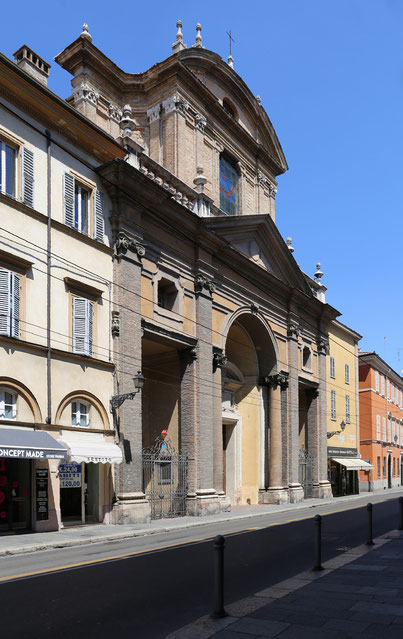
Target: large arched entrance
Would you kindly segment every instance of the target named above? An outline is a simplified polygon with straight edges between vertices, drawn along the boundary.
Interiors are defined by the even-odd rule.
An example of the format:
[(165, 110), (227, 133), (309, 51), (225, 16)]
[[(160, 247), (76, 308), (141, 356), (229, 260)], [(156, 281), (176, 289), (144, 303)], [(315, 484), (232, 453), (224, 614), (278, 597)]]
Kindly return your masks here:
[[(249, 311), (235, 313), (227, 327), (224, 349), (227, 360), (222, 368), (222, 479), (223, 489), (232, 504), (258, 503), (260, 492), (265, 491), (269, 483), (270, 433), (269, 404), (271, 395), (267, 385), (269, 378), (279, 370), (279, 354), (276, 340), (269, 326), (261, 315), (253, 314)], [(277, 403), (276, 410), (280, 413), (282, 408)]]

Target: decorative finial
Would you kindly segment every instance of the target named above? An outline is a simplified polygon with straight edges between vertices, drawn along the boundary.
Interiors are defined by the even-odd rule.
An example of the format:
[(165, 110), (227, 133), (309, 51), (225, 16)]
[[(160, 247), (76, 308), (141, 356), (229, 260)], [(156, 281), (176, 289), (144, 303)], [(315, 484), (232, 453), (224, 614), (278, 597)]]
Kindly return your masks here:
[(260, 106), (261, 103), (261, 99), (260, 95), (257, 95), (256, 98), (256, 100)]
[(204, 175), (203, 172), (203, 167), (200, 163), (197, 167), (197, 175), (194, 179), (193, 182), (196, 186), (196, 188), (199, 193), (203, 193), (205, 184), (206, 184), (208, 180), (207, 179)]
[(82, 29), (82, 31), (79, 37), (87, 39), (91, 42), (92, 42), (92, 37), (89, 32), (88, 25), (89, 24), (84, 23)]
[(123, 115), (120, 121), (120, 126), (122, 130), (122, 135), (131, 137), (132, 131), (136, 128), (136, 124), (135, 120), (131, 117), (132, 115), (132, 109), (130, 105), (126, 104), (123, 108)]
[(202, 47), (202, 38), (201, 33), (202, 27), (200, 23), (197, 23), (196, 28), (196, 30), (197, 32), (195, 45), (192, 46), (200, 48)]
[(292, 239), (291, 237), (287, 237), (286, 241), (288, 248), (292, 254), (294, 252), (294, 248), (292, 246)]
[(182, 26), (182, 22), (179, 18), (176, 24), (178, 30), (176, 36), (176, 42), (172, 44), (172, 49), (174, 53), (176, 53), (185, 48), (186, 48), (186, 46), (183, 42), (183, 35), (181, 30)]
[(316, 269), (317, 269), (314, 275), (315, 279), (315, 281), (319, 284), (321, 284), (321, 280), (323, 276), (323, 272), (321, 270), (321, 263), (318, 262), (316, 265)]
[(234, 60), (231, 54), (230, 56), (229, 54), (228, 59), (228, 65), (232, 68), (234, 68)]

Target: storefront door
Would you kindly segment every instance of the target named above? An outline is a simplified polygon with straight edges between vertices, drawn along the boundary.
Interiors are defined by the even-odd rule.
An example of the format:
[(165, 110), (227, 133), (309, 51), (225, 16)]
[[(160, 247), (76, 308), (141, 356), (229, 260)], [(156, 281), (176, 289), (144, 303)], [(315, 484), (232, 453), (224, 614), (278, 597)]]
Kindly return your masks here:
[(27, 530), (31, 528), (32, 500), (31, 463), (29, 460), (19, 460), (0, 458), (0, 534)]
[(90, 463), (86, 464), (67, 463), (60, 466), (60, 490), (61, 518), (64, 525), (67, 526), (89, 523), (97, 523), (99, 520), (99, 464)]

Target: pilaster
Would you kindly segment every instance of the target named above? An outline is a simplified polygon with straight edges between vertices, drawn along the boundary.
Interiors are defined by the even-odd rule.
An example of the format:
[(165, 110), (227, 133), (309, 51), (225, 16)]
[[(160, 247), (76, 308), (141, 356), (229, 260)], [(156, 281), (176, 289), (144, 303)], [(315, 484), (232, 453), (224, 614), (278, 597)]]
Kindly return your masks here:
[[(115, 314), (113, 345), (115, 358), (118, 363), (123, 353), (129, 350), (136, 356), (125, 359), (124, 374), (117, 374), (115, 391), (118, 395), (133, 391), (133, 377), (141, 368), (141, 316), (140, 312), (141, 292), (141, 259), (145, 252), (144, 246), (137, 240), (123, 232), (119, 232), (115, 241), (114, 272), (116, 287), (116, 297), (119, 308), (119, 325), (117, 330)], [(142, 462), (142, 418), (141, 391), (131, 400), (127, 400), (116, 410), (115, 419), (119, 442), (123, 455), (123, 463), (115, 467), (116, 479), (115, 483), (116, 497), (112, 519), (117, 524), (142, 523), (150, 522), (150, 506), (143, 493)]]
[(332, 498), (331, 484), (328, 480), (327, 465), (327, 413), (326, 382), (326, 362), (329, 351), (329, 341), (327, 336), (321, 335), (318, 340), (318, 364), (319, 392), (317, 412), (317, 430), (318, 428), (317, 461), (318, 470), (317, 473), (317, 488), (314, 482), (314, 496), (322, 498)]
[(202, 272), (198, 272), (195, 279), (197, 336), (198, 340), (196, 369), (197, 373), (196, 412), (195, 418), (198, 438), (199, 474), (194, 496), (189, 496), (188, 503), (188, 513), (197, 517), (220, 512), (220, 502), (214, 486), (214, 446), (215, 438), (214, 419), (215, 407), (213, 379), (212, 317), (212, 296), (215, 286), (211, 278)]
[(300, 332), (298, 322), (294, 319), (290, 319), (287, 330), (288, 338), (288, 356), (289, 368), (288, 391), (288, 451), (288, 482), (290, 502), (296, 503), (304, 500), (304, 492), (299, 480), (299, 393), (298, 370), (298, 339)]

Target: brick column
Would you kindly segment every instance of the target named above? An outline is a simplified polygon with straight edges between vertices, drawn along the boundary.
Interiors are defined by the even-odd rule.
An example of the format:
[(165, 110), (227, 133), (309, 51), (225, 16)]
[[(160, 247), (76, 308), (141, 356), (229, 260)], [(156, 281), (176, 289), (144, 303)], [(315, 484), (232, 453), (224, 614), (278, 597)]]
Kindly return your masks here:
[[(117, 237), (115, 244), (114, 278), (116, 283), (115, 298), (118, 304), (113, 317), (114, 351), (117, 371), (115, 393), (120, 395), (134, 391), (133, 377), (141, 368), (141, 296), (141, 258), (144, 254), (144, 247), (138, 242), (121, 231)], [(117, 501), (114, 506), (112, 520), (119, 524), (150, 522), (150, 506), (143, 493), (142, 462), (142, 424), (141, 391), (132, 399), (128, 399), (116, 410), (114, 418), (124, 462), (115, 466), (115, 488)], [(133, 356), (122, 361), (122, 355), (129, 351)]]
[(322, 498), (332, 498), (331, 484), (328, 480), (327, 465), (327, 405), (326, 390), (326, 362), (329, 351), (329, 344), (328, 337), (320, 336), (318, 342), (318, 365), (319, 393), (317, 411), (317, 473), (314, 477), (314, 496)]
[(180, 423), (180, 434), (181, 450), (187, 453), (188, 457), (188, 496), (195, 499), (196, 493), (196, 488), (199, 484), (199, 451), (196, 422), (196, 349), (183, 351), (181, 358), (181, 386), (180, 409), (181, 420)]
[(304, 500), (304, 492), (299, 480), (299, 393), (298, 370), (298, 339), (300, 332), (298, 324), (295, 320), (290, 320), (288, 327), (288, 355), (289, 363), (288, 398), (288, 436), (289, 440), (288, 453), (288, 482), (290, 503), (296, 503)]
[(281, 387), (285, 387), (287, 383), (287, 376), (281, 373), (277, 373), (266, 378), (269, 384), (269, 452), (270, 456), (269, 465), (269, 486), (266, 493), (265, 503), (275, 503), (280, 504), (289, 502), (288, 492), (288, 488), (284, 487), (282, 479), (282, 458), (283, 454), (282, 435)]
[(200, 462), (198, 481), (195, 492), (195, 497), (189, 496), (187, 507), (190, 515), (200, 516), (220, 512), (220, 503), (214, 485), (214, 405), (212, 327), (212, 294), (215, 288), (211, 279), (199, 272), (195, 279), (197, 336), (198, 340), (196, 368), (197, 372), (196, 413), (196, 424), (198, 436), (198, 455)]

